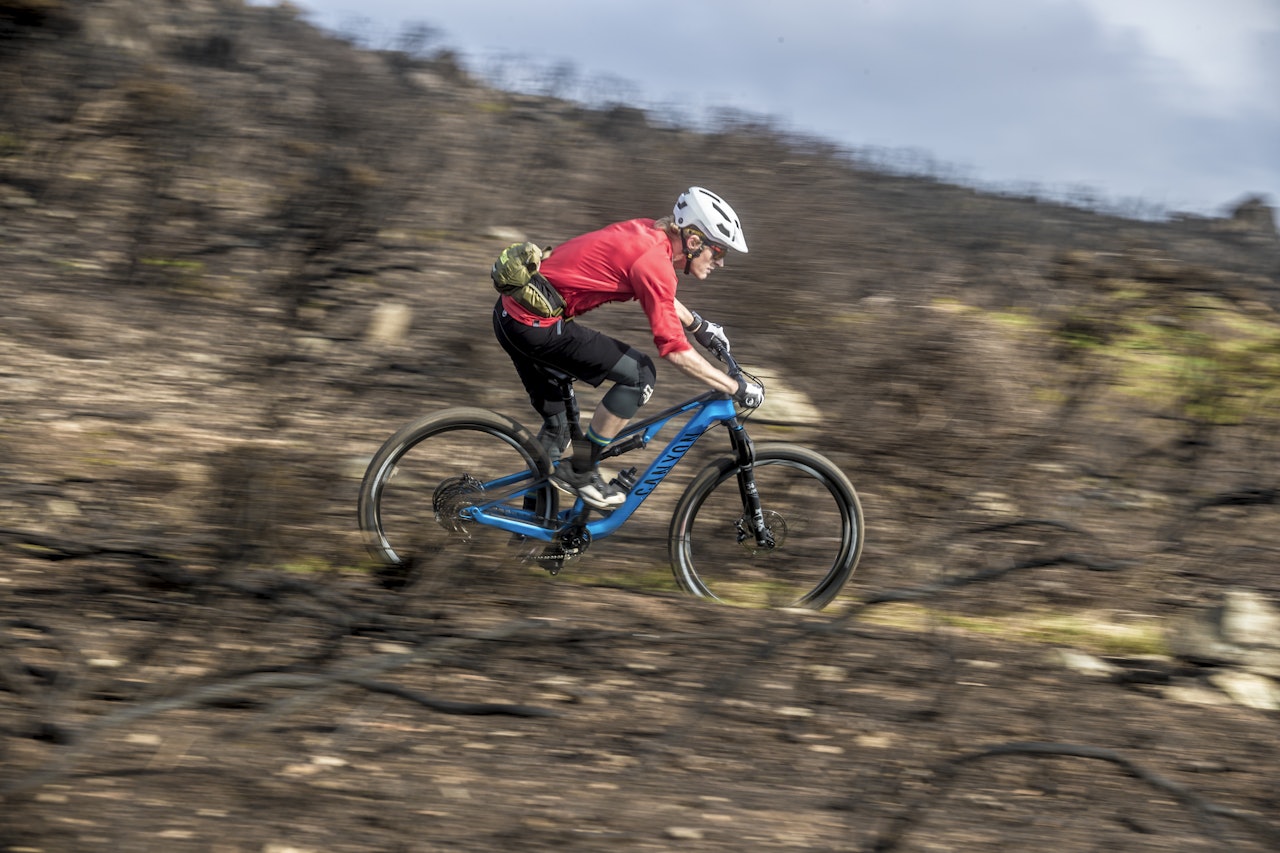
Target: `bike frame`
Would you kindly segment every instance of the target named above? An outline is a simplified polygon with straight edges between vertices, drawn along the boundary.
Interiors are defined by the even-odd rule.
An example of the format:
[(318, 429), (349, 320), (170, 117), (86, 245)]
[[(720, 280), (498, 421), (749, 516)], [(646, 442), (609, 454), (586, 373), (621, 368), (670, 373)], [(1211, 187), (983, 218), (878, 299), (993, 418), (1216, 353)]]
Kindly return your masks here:
[[(638, 478), (623, 504), (599, 518), (581, 524), (590, 541), (608, 536), (620, 527), (656, 489), (702, 435), (718, 423), (726, 424), (740, 468), (740, 481), (748, 512), (759, 540), (764, 529), (763, 516), (750, 472), (754, 456), (753, 444), (738, 419), (733, 401), (722, 393), (711, 391), (629, 425), (604, 449), (601, 459), (611, 458), (646, 446), (668, 423), (686, 413), (689, 418)], [(543, 486), (544, 480), (521, 485), (530, 478), (527, 471), (517, 475), (483, 484), (486, 492), (501, 491), (496, 499), (462, 509), (462, 516), (476, 523), (522, 535), (531, 540), (553, 542), (564, 531), (581, 523), (587, 516), (587, 509), (579, 498), (572, 508), (560, 511), (555, 528), (538, 523), (534, 512), (513, 507), (509, 502)]]

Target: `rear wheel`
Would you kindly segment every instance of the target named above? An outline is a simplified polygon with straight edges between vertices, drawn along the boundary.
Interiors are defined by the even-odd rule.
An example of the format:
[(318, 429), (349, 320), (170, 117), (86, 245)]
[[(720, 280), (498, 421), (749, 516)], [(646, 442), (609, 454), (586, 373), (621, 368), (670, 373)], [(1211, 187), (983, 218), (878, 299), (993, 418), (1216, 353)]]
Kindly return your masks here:
[(852, 484), (830, 460), (806, 448), (781, 444), (759, 446), (755, 452), (754, 477), (767, 525), (775, 541), (769, 546), (759, 546), (750, 532), (739, 485), (737, 460), (729, 456), (714, 462), (693, 480), (677, 504), (671, 525), (669, 545), (675, 579), (684, 590), (700, 597), (741, 606), (823, 608), (838, 594), (854, 572), (862, 550), (864, 534), (862, 508)]
[(442, 411), (408, 424), (384, 443), (369, 464), (359, 492), (358, 518), (368, 549), (384, 568), (383, 579), (389, 585), (402, 585), (427, 574), (444, 572), (452, 563), (445, 557), (448, 551), (490, 553), (496, 557), (508, 556), (519, 542), (510, 533), (472, 521), (465, 513), (470, 507), (484, 505), (487, 510), (549, 525), (557, 512), (556, 492), (546, 481), (551, 468), (547, 455), (529, 431), (512, 419), (484, 409), (465, 408)]

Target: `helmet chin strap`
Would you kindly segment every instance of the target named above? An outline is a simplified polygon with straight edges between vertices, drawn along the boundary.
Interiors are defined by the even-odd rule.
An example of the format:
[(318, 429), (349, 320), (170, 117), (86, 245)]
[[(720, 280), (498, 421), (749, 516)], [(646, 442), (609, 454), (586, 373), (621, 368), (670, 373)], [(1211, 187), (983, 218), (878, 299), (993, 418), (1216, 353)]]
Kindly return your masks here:
[(684, 275), (690, 274), (692, 260), (701, 254), (703, 247), (701, 244), (696, 251), (691, 250), (688, 245), (689, 240), (687, 235), (682, 235), (682, 245), (686, 259), (686, 263), (684, 269)]

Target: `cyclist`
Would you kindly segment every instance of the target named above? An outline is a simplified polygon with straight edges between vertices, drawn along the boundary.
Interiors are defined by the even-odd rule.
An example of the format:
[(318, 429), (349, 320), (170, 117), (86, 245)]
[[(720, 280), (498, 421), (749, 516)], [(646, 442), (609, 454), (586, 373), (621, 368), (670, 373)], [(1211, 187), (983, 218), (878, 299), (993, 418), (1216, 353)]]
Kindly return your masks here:
[[(738, 217), (724, 199), (697, 185), (680, 195), (669, 217), (621, 221), (561, 243), (542, 263), (541, 272), (565, 301), (563, 316), (549, 319), (533, 313), (509, 296), (500, 297), (494, 311), (495, 335), (512, 360), (534, 408), (545, 421), (538, 437), (554, 461), (572, 446), (572, 457), (557, 467), (552, 483), (561, 491), (581, 497), (586, 504), (605, 511), (625, 502), (624, 491), (601, 477), (597, 469), (601, 452), (651, 396), (656, 379), (655, 362), (634, 347), (573, 320), (607, 302), (637, 300), (648, 317), (658, 354), (684, 373), (732, 396), (739, 404), (754, 408), (763, 403), (764, 389), (759, 384), (728, 376), (690, 346), (686, 332), (707, 349), (730, 348), (722, 326), (705, 320), (678, 300), (676, 268), (683, 264), (684, 273), (702, 281), (723, 264), (728, 250), (748, 251)], [(612, 382), (583, 433), (573, 386), (576, 379), (598, 387), (606, 381)]]

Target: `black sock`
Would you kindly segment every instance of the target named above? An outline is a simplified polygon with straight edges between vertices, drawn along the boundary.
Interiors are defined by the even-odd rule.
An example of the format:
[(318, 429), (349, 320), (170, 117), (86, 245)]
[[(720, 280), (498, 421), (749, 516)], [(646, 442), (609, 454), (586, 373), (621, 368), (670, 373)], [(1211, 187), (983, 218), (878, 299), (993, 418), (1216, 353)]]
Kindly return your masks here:
[(572, 464), (577, 473), (584, 473), (594, 470), (598, 464), (602, 451), (612, 440), (598, 435), (592, 428), (588, 427), (585, 435), (580, 439), (574, 438)]

